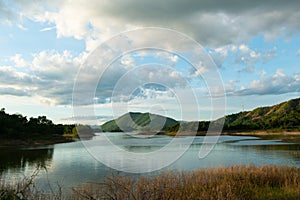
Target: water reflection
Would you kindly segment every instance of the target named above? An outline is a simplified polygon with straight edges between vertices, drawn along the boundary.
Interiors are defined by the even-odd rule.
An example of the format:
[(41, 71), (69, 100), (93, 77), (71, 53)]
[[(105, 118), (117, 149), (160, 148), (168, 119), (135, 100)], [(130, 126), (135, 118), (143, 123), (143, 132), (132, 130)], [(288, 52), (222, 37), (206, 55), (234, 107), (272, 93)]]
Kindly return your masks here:
[(0, 173), (1, 175), (4, 171), (11, 170), (24, 171), (26, 167), (31, 167), (35, 168), (38, 166), (43, 167), (47, 167), (51, 165), (54, 149), (50, 147), (46, 147), (48, 148), (40, 149), (42, 148), (32, 149), (10, 148), (0, 148)]
[[(257, 157), (261, 157), (264, 156), (268, 158), (273, 157), (278, 157), (278, 160), (279, 164), (284, 165), (292, 165), (299, 166), (300, 164), (300, 145), (298, 144), (293, 144), (279, 143), (276, 145), (272, 144), (268, 145), (258, 145), (240, 146), (239, 149), (243, 149), (246, 151), (255, 151), (255, 152), (260, 155)], [(275, 163), (269, 163), (272, 164), (277, 164), (277, 162)]]

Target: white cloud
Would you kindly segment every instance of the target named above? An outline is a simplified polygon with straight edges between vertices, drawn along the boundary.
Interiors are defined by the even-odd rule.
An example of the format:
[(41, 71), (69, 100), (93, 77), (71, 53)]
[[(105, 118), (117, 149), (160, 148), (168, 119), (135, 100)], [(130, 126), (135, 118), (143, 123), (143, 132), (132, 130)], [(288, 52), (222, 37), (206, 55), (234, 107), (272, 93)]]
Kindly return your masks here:
[(239, 52), (237, 54), (236, 58), (236, 62), (241, 63), (243, 63), (249, 66), (251, 66), (258, 61), (261, 57), (261, 53), (257, 51), (250, 49), (247, 45), (243, 44), (239, 46)]
[(11, 57), (10, 58), (11, 61), (13, 61), (16, 67), (27, 67), (30, 65), (23, 59), (21, 54), (17, 54)]
[(161, 60), (159, 61), (164, 63), (163, 64), (170, 66), (174, 66), (180, 59), (180, 57), (179, 56), (172, 53), (166, 51), (154, 50), (150, 50), (149, 52), (148, 50), (148, 54), (145, 54), (147, 51), (145, 53), (144, 51), (144, 56), (149, 56), (147, 57), (154, 56), (152, 57), (159, 59), (157, 60)]
[(189, 77), (197, 77), (202, 75), (209, 70), (205, 67), (202, 66), (196, 69), (195, 69), (194, 73)]
[(277, 48), (275, 47), (270, 49), (266, 51), (258, 50), (254, 50), (248, 47), (247, 45), (243, 44), (238, 47), (239, 51), (236, 52), (235, 57), (235, 62), (239, 64), (245, 65), (246, 66), (242, 69), (238, 71), (241, 72), (252, 72), (250, 73), (256, 72), (257, 74), (257, 70), (255, 69), (255, 65), (260, 62), (261, 63), (265, 64), (269, 61), (273, 59), (277, 56)]
[(262, 76), (261, 79), (257, 80), (253, 80), (247, 87), (243, 87), (239, 90), (234, 91), (232, 94), (235, 95), (277, 95), (281, 94), (299, 92), (300, 84), (299, 74), (296, 74), (292, 76), (289, 76), (284, 73), (282, 69), (277, 69), (275, 73), (273, 75), (269, 76)]
[(135, 65), (135, 61), (133, 57), (129, 54), (125, 54), (127, 55), (123, 55), (121, 59), (121, 64), (122, 64), (127, 67), (134, 67)]
[(240, 50), (242, 54), (248, 53), (249, 51), (249, 47), (244, 44), (243, 44), (239, 46), (239, 50)]
[(176, 55), (172, 55), (174, 56), (170, 56), (172, 57), (170, 58), (172, 62), (176, 63), (178, 61), (179, 57)]
[(52, 30), (56, 28), (56, 26), (51, 26), (53, 27), (46, 27), (40, 30), (40, 32), (43, 32)]
[(219, 47), (214, 49), (210, 49), (209, 52), (209, 54), (212, 58), (218, 67), (220, 68), (222, 67), (223, 63), (227, 58), (228, 57), (230, 52), (231, 52), (235, 53), (237, 49), (238, 48), (234, 45), (227, 45), (225, 46)]
[(201, 43), (211, 47), (245, 43), (251, 38), (259, 34), (263, 34), (266, 39), (272, 39), (283, 35), (288, 37), (299, 32), (300, 25), (297, 20), (300, 16), (298, 10), (300, 2), (296, 0), (289, 1), (289, 3), (282, 1), (274, 3), (273, 1), (242, 1), (238, 2), (233, 0), (222, 2), (215, 0), (192, 0), (187, 3), (179, 0), (166, 0), (140, 1), (128, 0), (104, 1), (92, 0), (87, 3), (84, 1), (49, 1), (39, 1), (29, 2), (21, 0), (16, 0), (13, 2), (15, 9), (12, 9), (1, 1), (1, 13), (0, 18), (3, 21), (13, 21), (13, 19), (19, 19), (20, 15), (25, 16), (37, 21), (53, 23), (56, 27), (58, 37), (74, 37), (78, 39), (85, 39), (89, 42), (98, 41), (102, 41), (123, 30), (144, 26), (159, 26), (171, 28), (182, 31), (195, 38)]
[[(246, 45), (249, 39), (262, 33), (267, 40), (283, 35), (288, 37), (299, 32), (300, 26), (297, 20), (300, 16), (298, 10), (300, 1), (280, 2), (275, 3), (256, 1), (228, 1), (224, 2), (203, 0), (193, 0), (188, 3), (179, 0), (153, 1), (135, 1), (131, 0), (103, 1), (92, 0), (87, 3), (83, 1), (39, 1), (29, 2), (22, 0), (15, 0), (11, 4), (16, 5), (11, 8), (4, 1), (0, 1), (0, 21), (6, 23), (13, 23), (22, 26), (22, 18), (28, 17), (32, 20), (46, 24), (50, 26), (40, 31), (45, 31), (55, 28), (58, 37), (72, 37), (85, 40), (87, 52), (94, 50), (100, 42), (121, 31), (146, 26), (161, 26), (181, 31), (191, 36), (202, 44), (211, 48), (210, 54), (220, 68), (230, 53), (237, 53), (236, 62), (245, 65), (244, 71), (252, 72), (256, 71), (255, 64), (259, 62), (265, 62), (277, 56), (277, 47), (265, 52), (250, 48)], [(69, 104), (71, 100), (73, 83), (77, 70), (87, 55), (84, 54), (74, 58), (68, 50), (61, 54), (53, 51), (43, 51), (33, 55), (32, 61), (26, 60), (20, 55), (11, 56), (14, 66), (1, 66), (0, 83), (3, 87), (0, 93), (9, 93), (4, 88), (12, 88), (11, 95), (38, 95), (44, 98), (45, 102), (50, 102), (58, 104)], [(255, 81), (241, 89), (237, 90), (233, 82), (229, 83), (228, 87), (232, 93), (240, 95), (271, 93), (283, 93), (298, 90), (296, 86), (299, 86), (299, 76), (289, 76), (278, 70), (271, 76), (266, 76), (265, 71), (261, 72), (261, 79)], [(183, 78), (183, 74), (173, 70), (156, 66), (151, 68), (140, 68), (127, 80), (126, 87), (131, 88), (140, 86), (142, 81), (158, 83), (172, 88), (183, 87), (187, 84)], [(97, 93), (100, 103), (108, 102), (116, 83), (127, 71), (131, 67), (135, 65), (135, 59), (130, 55), (125, 55), (113, 66), (105, 72), (102, 84)], [(97, 69), (91, 69), (90, 74), (86, 74), (83, 80), (87, 87), (91, 86), (93, 80), (98, 79), (93, 75)], [(178, 62), (179, 57), (170, 53), (161, 53), (171, 65)], [(205, 66), (199, 65), (199, 67), (191, 72), (190, 77), (200, 76), (208, 70)], [(133, 38), (141, 44), (150, 45), (143, 39), (148, 37), (157, 38), (156, 35), (137, 35)], [(157, 94), (163, 90), (149, 88), (143, 89), (147, 97), (150, 92)], [(131, 90), (124, 89), (125, 94), (131, 94)], [(156, 42), (164, 42), (166, 35)], [(19, 69), (28, 66), (28, 71)], [(177, 45), (182, 45), (179, 40)], [(117, 44), (122, 48), (122, 44)]]
[[(17, 54), (10, 59), (14, 62), (14, 66), (0, 66), (0, 85), (2, 88), (0, 94), (7, 94), (17, 96), (24, 96), (37, 97), (42, 101), (54, 104), (70, 104), (72, 99), (72, 94), (74, 79), (80, 64), (84, 59), (86, 55), (84, 54), (74, 58), (67, 50), (61, 54), (54, 51), (43, 51), (32, 55), (32, 61), (25, 61), (21, 55)], [(26, 67), (26, 71), (19, 67)]]
[(285, 75), (282, 69), (278, 69), (275, 71), (275, 75), (274, 73), (273, 78), (276, 78), (274, 79), (279, 78), (286, 77), (286, 73)]

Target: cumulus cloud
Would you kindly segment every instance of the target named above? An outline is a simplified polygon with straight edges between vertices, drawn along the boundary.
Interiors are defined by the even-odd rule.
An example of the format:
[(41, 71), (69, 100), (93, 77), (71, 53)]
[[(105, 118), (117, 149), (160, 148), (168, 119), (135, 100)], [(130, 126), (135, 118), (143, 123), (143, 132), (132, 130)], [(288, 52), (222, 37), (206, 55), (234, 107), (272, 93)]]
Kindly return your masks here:
[(247, 67), (241, 70), (239, 71), (241, 72), (253, 72), (255, 71), (254, 64), (260, 60), (261, 56), (262, 55), (258, 52), (250, 49), (247, 45), (243, 44), (238, 47), (238, 49), (239, 51), (235, 59), (235, 62), (243, 64), (247, 65), (245, 66)]
[(269, 61), (277, 56), (277, 48), (275, 47), (266, 51), (258, 50), (254, 50), (250, 48), (246, 45), (245, 44), (241, 44), (235, 49), (233, 50), (236, 52), (235, 57), (235, 62), (242, 65), (246, 66), (246, 67), (238, 71), (241, 72), (256, 72), (255, 65), (256, 64), (260, 62), (265, 64)]
[[(258, 35), (264, 35), (265, 39), (270, 40), (280, 36), (290, 36), (299, 32), (300, 26), (298, 20), (300, 16), (298, 9), (300, 5), (300, 1), (294, 0), (288, 2), (284, 1), (241, 1), (193, 0), (186, 2), (179, 0), (165, 0), (141, 1), (127, 0), (105, 1), (92, 0), (88, 2), (84, 1), (52, 0), (39, 0), (35, 1), (15, 0), (9, 3), (0, 0), (0, 21), (6, 23), (15, 23), (21, 27), (22, 20), (26, 17), (34, 21), (45, 23), (49, 27), (40, 31), (45, 31), (55, 28), (58, 37), (72, 37), (86, 40), (86, 51), (92, 51), (102, 41), (121, 31), (147, 26), (161, 26), (181, 31), (194, 38), (206, 47), (210, 48), (210, 53), (219, 68), (231, 52), (238, 53), (234, 61), (247, 67), (240, 71), (255, 72), (254, 65), (258, 62), (266, 62), (277, 56), (277, 48), (264, 52), (246, 46), (248, 40)], [(0, 66), (0, 94), (7, 94), (21, 96), (25, 95), (30, 96), (39, 95), (44, 97), (46, 101), (50, 101), (59, 104), (70, 104), (72, 96), (73, 83), (78, 69), (86, 55), (74, 57), (67, 51), (60, 53), (49, 51), (43, 51), (32, 55), (32, 61), (25, 60), (20, 53), (12, 57), (13, 66)], [(108, 102), (118, 82), (129, 70), (131, 76), (127, 79), (123, 92), (127, 94), (133, 93), (132, 88), (143, 85), (141, 80), (148, 83), (159, 83), (170, 88), (185, 87), (186, 83), (181, 74), (173, 69), (156, 66), (140, 68), (130, 71), (135, 66), (136, 61), (132, 55), (124, 55), (115, 65), (105, 72), (99, 83), (101, 87), (97, 88), (96, 99), (101, 103)], [(279, 70), (272, 76), (262, 76), (260, 80), (254, 81), (246, 87), (238, 90), (234, 87), (234, 81), (228, 86), (235, 95), (244, 95), (270, 93), (282, 93), (298, 91), (299, 81), (299, 75), (289, 76)], [(89, 72), (82, 80), (82, 88), (89, 88), (93, 82), (98, 80), (99, 76), (93, 76), (98, 70), (91, 67)], [(190, 77), (196, 77), (207, 73), (208, 69), (200, 63), (198, 69), (191, 70)], [(158, 95), (162, 88), (153, 89), (149, 86), (140, 90), (145, 96)], [(179, 61), (178, 55), (159, 53), (158, 57), (163, 55), (171, 66)], [(149, 45), (143, 39), (150, 37), (156, 38), (156, 35), (137, 35), (133, 38), (141, 44)], [(167, 35), (155, 42), (164, 42)], [(11, 88), (10, 92), (3, 88)], [(25, 66), (27, 70), (22, 70)]]
[[(70, 104), (72, 99), (73, 82), (79, 66), (84, 59), (85, 55), (83, 54), (77, 57), (73, 57), (70, 53), (66, 51), (61, 54), (53, 51), (44, 51), (32, 55), (32, 61), (25, 61), (21, 55), (17, 54), (10, 59), (15, 62), (13, 66), (0, 66), (0, 94), (4, 95), (25, 96), (40, 96), (44, 102), (51, 102), (54, 104)], [(22, 67), (26, 65), (28, 67), (24, 71)]]
[(298, 74), (294, 74), (296, 75), (289, 76), (284, 73), (282, 69), (277, 69), (275, 73), (271, 76), (264, 76), (259, 80), (253, 80), (247, 87), (237, 90), (236, 90), (231, 94), (236, 95), (262, 95), (273, 94), (273, 95), (297, 92), (299, 92), (300, 84), (300, 75)]
[(173, 69), (174, 68), (152, 64), (150, 65), (142, 65), (134, 68), (130, 70), (126, 70), (126, 66), (113, 66), (105, 71), (105, 73), (101, 76), (99, 84), (97, 88), (96, 95), (100, 103), (112, 98), (113, 101), (128, 101), (136, 97), (150, 98), (157, 97), (156, 95), (163, 91), (176, 88), (184, 88), (188, 84), (183, 75)]
[(10, 58), (10, 60), (14, 62), (16, 67), (25, 67), (30, 65), (23, 59), (23, 58), (21, 54), (17, 54), (15, 55)]
[[(74, 57), (68, 50), (61, 53), (54, 51), (42, 51), (32, 55), (32, 60), (25, 60), (20, 54), (10, 57), (14, 64), (11, 66), (0, 66), (0, 94), (5, 95), (40, 97), (42, 103), (61, 105), (70, 105), (72, 100), (74, 81), (79, 85), (81, 89), (79, 95), (90, 103), (105, 103), (110, 102), (113, 97), (115, 101), (129, 101), (136, 97), (143, 98), (150, 98), (159, 97), (161, 92), (178, 88), (183, 88), (188, 84), (183, 75), (171, 66), (156, 64), (136, 65), (136, 61), (137, 57), (130, 54), (123, 55), (108, 67), (99, 64), (95, 61), (94, 66), (90, 66), (85, 73), (76, 79), (76, 75), (81, 64), (86, 60), (87, 54), (84, 53)], [(84, 93), (91, 90), (95, 93), (92, 101), (87, 99)], [(167, 60), (174, 62), (178, 61), (177, 55), (167, 55)], [(25, 71), (24, 69), (25, 64), (27, 66)], [(98, 73), (102, 70), (103, 74)], [(165, 59), (161, 56), (161, 60)]]
[(0, 69), (0, 83), (1, 85), (16, 86), (24, 86), (32, 84), (33, 80), (33, 77), (26, 73), (18, 71), (15, 67), (9, 66), (1, 66)]
[(214, 49), (209, 49), (208, 53), (212, 58), (217, 66), (220, 68), (222, 67), (224, 61), (226, 60), (230, 53), (236, 53), (237, 49), (237, 46), (235, 45), (228, 45), (224, 46), (218, 47)]
[[(22, 14), (36, 21), (47, 22), (54, 24), (59, 37), (74, 37), (78, 39), (85, 39), (89, 42), (100, 41), (123, 30), (144, 26), (161, 26), (175, 29), (184, 32), (193, 37), (206, 46), (221, 46), (229, 44), (240, 44), (259, 34), (263, 34), (266, 39), (272, 39), (282, 35), (288, 36), (299, 32), (300, 26), (298, 22), (300, 15), (298, 11), (300, 4), (298, 0), (293, 0), (288, 3), (284, 1), (240, 1), (230, 0), (225, 2), (221, 2), (216, 0), (193, 0), (188, 2), (169, 0), (162, 1), (158, 0), (148, 1), (122, 0), (110, 1), (101, 1), (93, 0), (88, 3), (84, 1), (35, 1), (32, 3), (22, 0), (16, 0), (13, 2)], [(9, 20), (15, 13), (1, 2), (3, 12), (2, 16)]]

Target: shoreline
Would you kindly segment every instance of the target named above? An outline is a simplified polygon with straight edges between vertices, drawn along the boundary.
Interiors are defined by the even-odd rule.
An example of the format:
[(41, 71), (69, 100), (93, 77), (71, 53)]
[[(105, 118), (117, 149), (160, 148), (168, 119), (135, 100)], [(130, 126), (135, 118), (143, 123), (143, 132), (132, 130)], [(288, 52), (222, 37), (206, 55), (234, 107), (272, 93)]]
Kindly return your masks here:
[[(284, 142), (295, 143), (299, 143), (300, 145), (300, 131), (288, 131), (284, 130), (279, 132), (271, 131), (260, 130), (252, 131), (248, 131), (242, 130), (244, 131), (224, 131), (220, 134), (216, 134), (212, 133), (208, 134), (211, 136), (221, 135), (236, 136), (250, 136), (259, 137), (260, 139), (273, 140), (280, 140)], [(188, 136), (208, 136), (207, 132), (206, 131), (202, 131), (200, 132), (195, 133), (187, 132), (179, 132), (181, 133), (173, 132), (167, 132), (161, 133), (163, 132), (156, 133), (159, 135), (165, 135), (173, 137)]]
[(0, 148), (11, 147), (35, 147), (48, 145), (52, 145), (56, 144), (73, 142), (75, 141), (74, 138), (69, 137), (65, 137), (61, 136), (62, 137), (55, 136), (52, 138), (41, 138), (23, 139), (15, 139), (1, 138), (0, 141)]
[[(56, 135), (46, 138), (40, 137), (42, 138), (22, 139), (16, 139), (0, 138), (0, 148), (5, 147), (34, 147), (47, 145), (51, 145), (63, 143), (67, 143), (76, 141), (74, 137), (70, 137), (71, 135)], [(220, 135), (237, 136), (250, 136), (259, 137), (260, 139), (271, 140), (280, 140), (284, 142), (300, 144), (300, 131), (287, 131), (275, 132), (260, 130), (258, 131), (223, 131)], [(177, 132), (156, 132), (158, 133), (150, 132), (141, 132), (140, 135), (164, 135), (173, 137), (188, 136), (195, 136), (195, 133), (187, 132), (175, 133)], [(206, 131), (196, 132), (196, 136), (208, 136)], [(210, 133), (211, 136), (218, 135), (220, 134), (216, 134)]]
[(237, 133), (231, 132), (226, 132), (222, 133), (222, 135), (241, 136), (253, 136), (261, 138), (259, 139), (272, 140), (279, 140), (283, 142), (293, 143), (297, 143), (300, 144), (300, 132), (296, 131), (283, 131), (279, 132), (261, 131), (248, 131), (250, 132), (244, 131), (240, 131), (242, 132), (235, 132)]

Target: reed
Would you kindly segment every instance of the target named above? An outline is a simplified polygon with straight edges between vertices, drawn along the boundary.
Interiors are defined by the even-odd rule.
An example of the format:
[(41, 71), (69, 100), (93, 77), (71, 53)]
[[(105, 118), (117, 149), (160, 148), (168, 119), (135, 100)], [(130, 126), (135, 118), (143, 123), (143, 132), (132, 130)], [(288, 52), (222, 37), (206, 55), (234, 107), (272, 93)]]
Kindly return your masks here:
[(141, 177), (137, 179), (125, 176), (117, 176), (109, 178), (102, 184), (97, 187), (97, 191), (89, 189), (95, 188), (95, 184), (90, 184), (80, 187), (80, 191), (90, 195), (91, 199), (163, 199), (221, 199), (285, 199), (300, 199), (300, 168), (284, 166), (264, 166), (260, 167), (254, 166), (234, 166), (230, 167), (224, 167), (183, 172), (172, 172), (164, 173), (158, 176), (152, 177)]
[(33, 180), (35, 175), (15, 185), (8, 185), (1, 181), (0, 186), (0, 199), (88, 199), (92, 200), (97, 199), (127, 200), (148, 199), (153, 200), (160, 199), (164, 200), (169, 199), (201, 199), (208, 200), (217, 199), (221, 200), (226, 199), (259, 199), (300, 199), (300, 167), (282, 166), (239, 166), (223, 167), (180, 172), (174, 171), (163, 173), (157, 176), (151, 177), (141, 176), (137, 178), (130, 176), (112, 176), (100, 183), (87, 183), (79, 186), (72, 189), (72, 191), (67, 197), (62, 195), (61, 186), (58, 191), (54, 191), (47, 193), (35, 189)]

